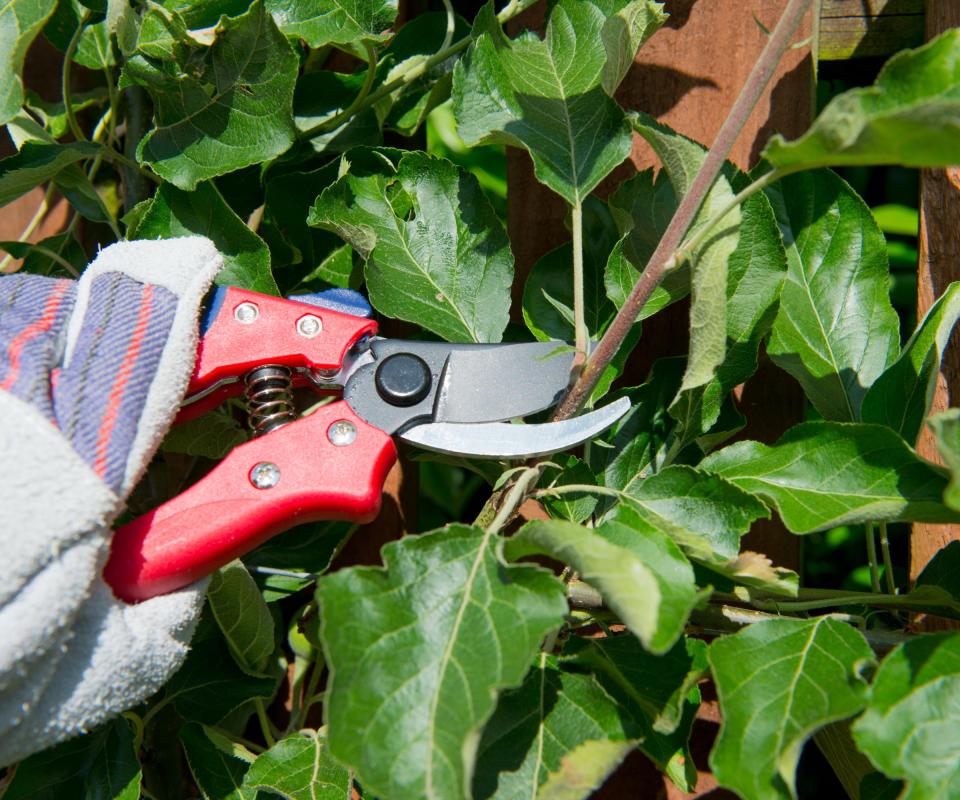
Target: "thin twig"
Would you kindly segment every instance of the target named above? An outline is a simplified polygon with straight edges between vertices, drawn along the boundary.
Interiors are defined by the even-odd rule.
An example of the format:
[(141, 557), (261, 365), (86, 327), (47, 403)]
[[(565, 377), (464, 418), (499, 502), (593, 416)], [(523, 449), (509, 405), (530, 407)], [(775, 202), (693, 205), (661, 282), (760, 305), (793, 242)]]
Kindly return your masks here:
[(366, 107), (365, 103), (375, 80), (378, 60), (376, 51), (370, 42), (364, 41), (367, 58), (367, 69), (364, 83), (359, 93), (348, 107), (330, 119), (323, 122), (311, 129), (304, 137), (309, 138), (314, 135), (335, 130), (348, 121), (362, 109)]
[(615, 356), (643, 307), (669, 267), (675, 262), (674, 256), (747, 120), (770, 80), (812, 0), (789, 0), (788, 4), (715, 139), (688, 191), (684, 196), (668, 227), (630, 294), (597, 346), (579, 377), (558, 406), (553, 419), (560, 420), (574, 416), (585, 402), (605, 369)]
[(447, 26), (446, 29), (444, 39), (439, 49), (441, 51), (445, 50), (451, 45), (455, 28), (455, 13), (452, 5), (451, 0), (443, 0), (443, 4), (445, 9)]
[(80, 20), (77, 28), (70, 40), (64, 56), (61, 85), (63, 102), (68, 125), (76, 141), (82, 142), (87, 140), (81, 128), (74, 112), (70, 82), (73, 56), (75, 55), (81, 35), (90, 17), (90, 12), (86, 11)]
[(889, 594), (897, 594), (897, 589), (893, 571), (893, 564), (890, 551), (887, 528), (887, 522), (879, 522), (879, 533), (882, 561), (883, 559), (885, 583)]
[(574, 368), (578, 370), (589, 355), (587, 348), (589, 337), (585, 320), (584, 301), (583, 222), (583, 212), (582, 203), (579, 199), (572, 205), (571, 226), (572, 230), (573, 272), (573, 289), (574, 323), (576, 358)]
[(876, 544), (874, 536), (874, 526), (872, 522), (865, 525), (865, 532), (866, 544), (869, 566), (872, 591), (876, 593), (881, 593), (879, 577), (879, 573), (876, 549)]

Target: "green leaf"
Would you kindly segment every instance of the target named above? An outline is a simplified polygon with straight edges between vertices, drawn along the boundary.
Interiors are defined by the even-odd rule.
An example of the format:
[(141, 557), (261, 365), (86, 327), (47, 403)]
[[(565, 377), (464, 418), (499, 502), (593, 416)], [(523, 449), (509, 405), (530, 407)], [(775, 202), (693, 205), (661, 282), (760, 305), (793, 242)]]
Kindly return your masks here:
[[(622, 183), (609, 199), (610, 210), (622, 237), (611, 253), (605, 267), (604, 280), (607, 295), (618, 309), (623, 305), (669, 224), (678, 204), (673, 186), (665, 172), (661, 171), (655, 177), (652, 168), (640, 172)], [(686, 263), (668, 272), (641, 309), (638, 319), (646, 319), (690, 292), (690, 266)]]
[(670, 651), (663, 655), (651, 655), (633, 636), (608, 636), (603, 638), (570, 640), (563, 652), (564, 662), (568, 667), (589, 671), (621, 708), (621, 715), (629, 718), (637, 727), (632, 733), (639, 741), (638, 747), (683, 791), (691, 793), (696, 783), (696, 768), (688, 748), (690, 733), (701, 698), (697, 683), (707, 670), (705, 643), (694, 640), (678, 641)]
[(282, 31), (289, 36), (303, 39), (312, 48), (318, 48), (329, 44), (344, 46), (384, 41), (391, 35), (389, 29), (397, 16), (398, 0), (265, 0), (267, 8)]
[(457, 525), (428, 534), (407, 537), (385, 545), (381, 554), (386, 568), (348, 568), (320, 579), (318, 587), (325, 655), (331, 671), (325, 708), (330, 750), (337, 759), (357, 769), (359, 779), (369, 792), (393, 798), (458, 798), (467, 796), (472, 777), (481, 727), (495, 708), (497, 691), (519, 685), (544, 635), (560, 625), (567, 609), (561, 582), (536, 565), (506, 565), (499, 556), (500, 538), (475, 528)]
[(236, 446), (247, 440), (247, 434), (231, 416), (215, 411), (178, 424), (171, 428), (163, 441), (162, 448), (163, 452), (171, 452), (213, 459), (221, 459)]
[(643, 35), (649, 35), (664, 20), (659, 4), (650, 2), (606, 3), (607, 12), (588, 0), (560, 0), (551, 7), (544, 40), (529, 32), (511, 41), (504, 36), (490, 6), (484, 7), (475, 23), (476, 39), (454, 70), (453, 103), (459, 134), (469, 146), (489, 142), (524, 147), (531, 153), (537, 178), (574, 205), (582, 202), (598, 183), (629, 155), (631, 144), (630, 129), (622, 109), (610, 95), (628, 57), (631, 62)]
[(934, 555), (918, 576), (911, 591), (900, 599), (898, 605), (921, 612), (931, 613), (947, 618), (960, 619), (960, 542), (952, 541)]
[(748, 492), (760, 496), (778, 512), (785, 525), (794, 533), (809, 533), (842, 525), (870, 521), (921, 521), (943, 523), (959, 521), (960, 515), (943, 505), (941, 497), (947, 481), (941, 470), (918, 457), (900, 437), (888, 428), (876, 425), (811, 422), (792, 427), (773, 447), (752, 441), (738, 442), (707, 457), (700, 465), (701, 470), (719, 475)]
[(603, 66), (602, 85), (606, 92), (612, 97), (633, 64), (638, 50), (667, 20), (669, 15), (664, 12), (664, 2), (625, 2), (621, 0), (593, 0), (595, 5), (607, 15), (600, 35), (608, 58)]
[(92, 70), (101, 70), (115, 65), (117, 62), (110, 36), (109, 23), (103, 15), (106, 10), (105, 4), (99, 8), (91, 11), (91, 4), (86, 4), (78, 0), (58, 0), (56, 10), (44, 28), (44, 36), (56, 47), (65, 53), (78, 28), (83, 25), (73, 57), (74, 62)]
[(133, 737), (127, 722), (122, 719), (116, 719), (87, 734), (38, 753), (19, 763), (4, 796), (7, 800), (60, 800), (67, 797), (81, 800), (139, 800), (141, 784), (141, 770), (133, 744)]
[(923, 422), (932, 405), (941, 358), (960, 313), (960, 281), (949, 285), (927, 314), (905, 346), (899, 358), (880, 375), (866, 393), (861, 410), (861, 421), (884, 424), (898, 432), (908, 443), (915, 445), (921, 431)]
[[(703, 396), (726, 355), (728, 264), (738, 244), (741, 208), (735, 207), (718, 222), (715, 230), (697, 251), (690, 254), (691, 272), (690, 346), (686, 370), (677, 397), (671, 407), (671, 413), (699, 435), (711, 427), (719, 415), (724, 392), (717, 390), (706, 404)], [(636, 115), (632, 120), (634, 129), (649, 143), (663, 163), (676, 195), (681, 198), (686, 194), (706, 155), (705, 148), (645, 115)], [(719, 175), (706, 197), (687, 236), (693, 235), (733, 200), (734, 195), (729, 176), (733, 171), (728, 169), (726, 174)]]
[(35, 142), (25, 142), (18, 153), (0, 161), (0, 206), (4, 206), (25, 193), (51, 179), (67, 167), (79, 161), (94, 157), (99, 150), (99, 146), (90, 143), (52, 144), (43, 144)]
[[(7, 251), (15, 258), (24, 258), (20, 271), (29, 273), (59, 277), (76, 278), (88, 264), (88, 256), (70, 232), (46, 238), (35, 244), (20, 242), (0, 242), (0, 249)], [(74, 270), (67, 269), (63, 261), (72, 266)], [(59, 256), (62, 261), (52, 256)]]
[(667, 407), (679, 388), (686, 360), (678, 357), (656, 360), (647, 380), (642, 386), (624, 390), (621, 394), (631, 399), (631, 408), (617, 423), (604, 434), (599, 444), (590, 448), (589, 462), (603, 486), (628, 492), (631, 486), (659, 468), (666, 453), (666, 448), (677, 422), (668, 414)]
[(729, 480), (710, 474), (705, 461), (701, 469), (678, 465), (668, 467), (625, 488), (630, 500), (617, 511), (617, 519), (641, 531), (659, 531), (668, 534), (689, 556), (712, 563), (724, 562), (737, 556), (740, 538), (756, 519), (769, 517), (769, 513), (761, 502)]
[[(592, 515), (598, 504), (597, 494), (586, 493), (566, 493), (543, 497), (540, 501), (553, 518), (565, 519), (575, 523), (582, 523)], [(571, 455), (561, 457), (553, 456), (553, 461), (559, 468), (546, 468), (541, 484), (552, 488), (567, 485), (594, 485), (594, 474), (587, 464), (576, 457)]]
[(246, 671), (254, 673), (262, 672), (275, 648), (275, 632), (273, 619), (256, 585), (241, 561), (235, 560), (216, 571), (212, 576), (207, 595), (210, 608), (238, 664)]
[(860, 672), (873, 661), (873, 655), (863, 635), (848, 625), (825, 616), (814, 620), (776, 619), (753, 624), (736, 634), (715, 640), (708, 653), (718, 693), (722, 723), (719, 735), (710, 758), (710, 765), (719, 783), (736, 791), (744, 800), (797, 797), (793, 782), (803, 743), (823, 725), (855, 715), (864, 706), (866, 686)]
[(21, 74), (26, 53), (34, 39), (39, 33), (56, 6), (56, 0), (8, 0), (0, 10), (0, 40), (3, 44), (0, 60), (0, 124), (5, 124), (19, 113), (25, 97)]
[(899, 796), (905, 800), (926, 800), (955, 797), (960, 793), (960, 773), (955, 766), (960, 741), (960, 633), (951, 632), (917, 637), (893, 650), (882, 662), (871, 687), (865, 712), (853, 727), (854, 736), (860, 748), (889, 777), (907, 780), (906, 790)]
[(960, 512), (960, 409), (951, 409), (932, 417), (928, 420), (928, 424), (934, 434), (938, 451), (951, 472), (950, 482), (944, 490), (943, 497), (944, 503), (952, 509)]
[(306, 172), (287, 172), (272, 178), (268, 172), (265, 188), (265, 208), (264, 221), (269, 220), (286, 243), (296, 250), (299, 257), (293, 262), (312, 268), (331, 250), (342, 244), (337, 236), (330, 232), (309, 227), (306, 221), (309, 210), (318, 193), (338, 179), (338, 162), (333, 161), (317, 169)]
[(106, 205), (104, 198), (79, 165), (71, 164), (60, 171), (52, 180), (54, 185), (64, 196), (76, 212), (87, 219), (97, 222), (108, 223), (112, 220), (112, 216)]
[[(613, 743), (619, 756), (604, 763), (615, 766), (636, 745), (632, 740), (639, 732), (638, 727), (591, 676), (570, 671), (556, 657), (541, 653), (535, 665), (519, 688), (503, 693), (494, 714), (484, 728), (477, 755), (477, 769), (473, 781), (473, 796), (479, 800), (542, 797), (545, 783), (579, 747), (591, 742)], [(587, 798), (589, 790), (572, 796)]]
[(238, 667), (226, 643), (220, 636), (215, 624), (204, 616), (199, 624), (188, 655), (182, 667), (167, 683), (164, 692), (164, 701), (171, 701), (176, 709), (185, 719), (211, 725), (217, 724), (233, 711), (253, 699), (269, 700), (275, 692), (277, 679), (269, 677), (255, 677), (247, 674)]
[(692, 693), (698, 696), (694, 706), (699, 702), (697, 684), (708, 670), (706, 643), (696, 639), (679, 640), (669, 651), (661, 655), (653, 655), (637, 644), (635, 638), (623, 636), (574, 640), (565, 651), (570, 663), (592, 670), (615, 696), (625, 696), (635, 718), (643, 719), (648, 730), (643, 738), (648, 738), (651, 731), (661, 734), (672, 734), (682, 725)]
[(663, 653), (670, 649), (681, 634), (690, 610), (698, 600), (692, 568), (672, 541), (658, 532), (641, 533), (616, 523), (607, 523), (595, 531), (563, 520), (536, 520), (528, 523), (506, 543), (505, 554), (514, 560), (535, 554), (546, 555), (570, 566), (589, 584), (599, 590), (608, 605), (652, 653)]
[(888, 61), (871, 87), (852, 89), (833, 99), (806, 133), (796, 141), (786, 142), (779, 134), (772, 137), (762, 155), (776, 167), (805, 168), (824, 166), (894, 164), (917, 167), (947, 166), (960, 163), (960, 69), (960, 30), (950, 30), (920, 48), (900, 52)]
[(544, 800), (578, 800), (589, 797), (602, 786), (607, 778), (622, 762), (633, 748), (632, 743), (607, 740), (590, 740), (580, 744), (567, 753), (561, 760), (559, 768), (550, 774), (537, 795)]
[(195, 723), (188, 723), (181, 730), (179, 735), (191, 773), (205, 800), (255, 800), (257, 791), (244, 788), (244, 776), (249, 766), (247, 762), (226, 752), (211, 740), (204, 727)]
[(203, 183), (194, 192), (184, 192), (169, 184), (162, 184), (129, 233), (127, 238), (138, 239), (174, 238), (193, 235), (206, 236), (212, 240), (224, 259), (224, 266), (217, 275), (216, 282), (220, 285), (230, 285), (274, 295), (279, 293), (270, 270), (270, 255), (266, 244), (236, 216), (212, 183)]
[(866, 205), (844, 181), (830, 171), (820, 171), (787, 177), (767, 190), (786, 244), (788, 269), (768, 350), (773, 360), (800, 382), (808, 398), (825, 418), (840, 421), (858, 421), (862, 400), (868, 389), (897, 356), (899, 344), (899, 322), (889, 300), (889, 280), (885, 242)]
[(331, 757), (322, 736), (315, 730), (304, 730), (281, 740), (257, 758), (246, 773), (244, 788), (252, 794), (258, 789), (292, 800), (340, 800), (351, 797), (354, 790), (350, 772)]
[(446, 161), (418, 152), (408, 152), (400, 159), (396, 175), (358, 177), (349, 173), (323, 192), (312, 208), (307, 222), (340, 233), (366, 261), (366, 280), (371, 303), (383, 314), (413, 322), (453, 342), (499, 342), (508, 319), (513, 260), (505, 230), (472, 175)]
[[(291, 106), (299, 59), (258, 0), (241, 17), (223, 18), (216, 28), (214, 41), (208, 48), (187, 38), (177, 40), (172, 63), (161, 56), (167, 46), (157, 51), (138, 40), (138, 51), (125, 63), (125, 77), (144, 86), (153, 98), (156, 127), (140, 140), (136, 158), (182, 190), (193, 190), (201, 181), (274, 158), (289, 148), (296, 136)], [(148, 17), (161, 13), (152, 7), (143, 21), (146, 27)]]

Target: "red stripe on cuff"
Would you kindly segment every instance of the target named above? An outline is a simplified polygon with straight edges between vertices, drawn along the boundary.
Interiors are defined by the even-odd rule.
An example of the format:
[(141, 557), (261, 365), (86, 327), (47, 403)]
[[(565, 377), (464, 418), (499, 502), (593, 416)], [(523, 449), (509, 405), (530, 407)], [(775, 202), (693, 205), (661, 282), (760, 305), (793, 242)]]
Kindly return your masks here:
[(55, 321), (57, 312), (72, 281), (65, 279), (56, 282), (52, 291), (45, 304), (41, 316), (22, 331), (10, 343), (7, 350), (7, 359), (9, 367), (6, 377), (0, 384), (0, 389), (7, 390), (14, 384), (19, 374), (21, 356), (26, 345), (30, 340), (43, 333), (49, 331)]
[(115, 426), (124, 391), (134, 369), (150, 319), (152, 305), (153, 285), (145, 285), (136, 323), (131, 335), (122, 365), (118, 371), (109, 395), (99, 433), (95, 452), (94, 471), (99, 477), (104, 478), (107, 467), (107, 456), (110, 438)]

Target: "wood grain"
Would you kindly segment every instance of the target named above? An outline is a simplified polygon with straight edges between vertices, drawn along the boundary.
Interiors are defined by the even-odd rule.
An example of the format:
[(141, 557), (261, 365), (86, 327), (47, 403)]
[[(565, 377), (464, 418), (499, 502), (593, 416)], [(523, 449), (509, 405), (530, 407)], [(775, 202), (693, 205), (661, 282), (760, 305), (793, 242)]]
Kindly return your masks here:
[[(918, 290), (918, 319), (923, 316), (950, 282), (960, 279), (960, 166), (944, 169), (921, 171), (921, 195)], [(960, 525), (941, 525), (915, 524), (911, 541), (911, 579), (915, 579), (936, 552), (951, 541), (960, 539)], [(955, 331), (943, 356), (932, 413), (960, 405), (960, 335)], [(960, 27), (960, 4), (953, 0), (928, 0), (926, 34), (929, 39), (951, 28)], [(932, 435), (925, 427), (918, 448), (920, 454), (931, 460), (940, 461)]]
[(888, 56), (906, 47), (916, 47), (924, 41), (924, 0), (823, 0), (820, 15), (818, 53), (819, 60), (844, 60), (854, 58)]

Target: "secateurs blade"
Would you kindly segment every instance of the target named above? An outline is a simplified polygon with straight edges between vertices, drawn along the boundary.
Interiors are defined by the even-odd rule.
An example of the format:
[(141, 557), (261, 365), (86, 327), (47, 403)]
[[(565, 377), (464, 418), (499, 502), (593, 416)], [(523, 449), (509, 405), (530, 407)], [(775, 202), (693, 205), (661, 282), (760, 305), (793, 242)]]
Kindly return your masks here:
[[(192, 415), (242, 391), (246, 396), (255, 438), (235, 448), (208, 475), (180, 495), (117, 530), (103, 575), (120, 599), (138, 601), (185, 586), (296, 524), (327, 519), (367, 522), (378, 514), (384, 480), (398, 457), (394, 438), (437, 452), (471, 457), (508, 459), (538, 456), (568, 449), (598, 435), (629, 410), (625, 399), (569, 421), (517, 425), (509, 422), (555, 405), (568, 385), (574, 353), (560, 342), (484, 345), (380, 339), (367, 302), (358, 294), (341, 291), (282, 299), (230, 287), (218, 290), (208, 313), (184, 410)], [(292, 388), (306, 385), (321, 393), (343, 395), (298, 419)]]

